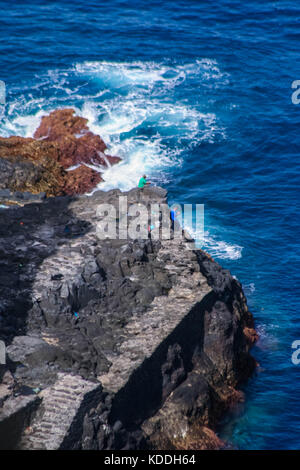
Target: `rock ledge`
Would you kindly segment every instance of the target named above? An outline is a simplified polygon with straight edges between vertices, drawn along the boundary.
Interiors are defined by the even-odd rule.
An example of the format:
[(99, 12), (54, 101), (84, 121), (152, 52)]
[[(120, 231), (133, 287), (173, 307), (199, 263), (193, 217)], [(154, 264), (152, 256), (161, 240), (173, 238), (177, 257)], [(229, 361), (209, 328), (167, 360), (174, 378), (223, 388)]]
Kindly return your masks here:
[[(250, 376), (256, 364), (248, 351), (255, 340), (253, 322), (240, 283), (203, 251), (190, 249), (191, 240), (99, 240), (96, 235), (97, 206), (104, 202), (118, 206), (118, 196), (126, 195), (129, 203), (166, 203), (166, 191), (155, 187), (145, 189), (143, 193), (135, 189), (126, 193), (116, 190), (106, 192), (98, 191), (91, 196), (52, 198), (20, 207), (1, 210), (0, 245), (0, 324), (1, 338), (7, 344), (7, 366), (0, 366), (0, 398), (3, 407), (0, 416), (0, 448), (45, 449), (214, 449), (223, 445), (213, 431), (222, 414), (242, 396), (235, 388)], [(18, 405), (24, 399), (24, 406)]]

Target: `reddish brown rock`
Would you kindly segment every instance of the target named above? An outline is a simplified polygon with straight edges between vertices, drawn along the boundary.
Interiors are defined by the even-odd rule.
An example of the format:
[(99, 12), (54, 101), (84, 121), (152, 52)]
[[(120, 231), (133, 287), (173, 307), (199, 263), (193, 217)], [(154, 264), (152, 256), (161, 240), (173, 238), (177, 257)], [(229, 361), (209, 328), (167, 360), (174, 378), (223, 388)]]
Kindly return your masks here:
[(68, 171), (66, 185), (64, 189), (66, 194), (72, 195), (73, 194), (82, 194), (90, 191), (99, 183), (103, 180), (100, 174), (94, 170), (82, 164), (81, 166), (74, 170)]
[(106, 145), (99, 135), (92, 134), (87, 125), (88, 120), (75, 115), (74, 109), (63, 109), (57, 110), (42, 118), (41, 124), (34, 134), (35, 139), (42, 139), (47, 142), (54, 142), (59, 145), (61, 151), (58, 157), (58, 162), (65, 168), (80, 163), (87, 163), (101, 165), (105, 167), (119, 162), (121, 158), (104, 155), (106, 149)]
[(259, 338), (257, 333), (255, 329), (254, 328), (246, 327), (243, 330), (245, 336), (247, 340), (250, 345), (253, 345), (258, 339)]
[(67, 173), (57, 162), (57, 156), (60, 151), (56, 145), (51, 143), (36, 141), (35, 139), (16, 137), (0, 138), (0, 189), (8, 189), (23, 192), (28, 191), (34, 194), (45, 192), (47, 196), (63, 195), (66, 182)]
[(100, 173), (82, 164), (77, 170), (67, 171), (58, 163), (61, 152), (59, 146), (55, 143), (40, 141), (31, 138), (11, 137), (7, 139), (0, 137), (0, 189), (8, 188), (12, 191), (18, 191), (22, 192), (26, 191), (36, 194), (44, 191), (48, 197), (50, 196), (80, 194), (91, 191), (102, 179)]
[(11, 191), (30, 192), (34, 194), (45, 192), (47, 196), (82, 194), (90, 191), (102, 181), (101, 174), (83, 164), (75, 170), (65, 171), (68, 167), (82, 163), (93, 163), (100, 164), (105, 167), (115, 164), (120, 161), (119, 157), (104, 156), (106, 146), (101, 137), (89, 131), (86, 119), (74, 115), (74, 110), (68, 109), (55, 111), (43, 118), (40, 126), (35, 133), (35, 138), (24, 138), (20, 137), (0, 138), (0, 189), (10, 189)]
[(225, 443), (219, 438), (213, 430), (205, 426), (196, 424), (189, 429), (185, 438), (181, 439), (175, 440), (175, 444), (174, 448), (177, 450), (218, 450), (225, 447)]

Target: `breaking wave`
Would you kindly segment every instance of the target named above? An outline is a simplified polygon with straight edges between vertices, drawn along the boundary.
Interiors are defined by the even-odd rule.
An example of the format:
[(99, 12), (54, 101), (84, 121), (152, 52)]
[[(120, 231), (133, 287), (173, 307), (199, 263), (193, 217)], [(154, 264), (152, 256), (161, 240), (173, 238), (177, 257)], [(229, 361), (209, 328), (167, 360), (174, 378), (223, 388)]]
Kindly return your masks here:
[(98, 171), (102, 171), (105, 182), (98, 187), (107, 190), (117, 186), (124, 190), (134, 187), (141, 174), (145, 173), (160, 185), (167, 182), (163, 169), (183, 165), (185, 153), (205, 141), (212, 143), (216, 140), (225, 138), (225, 132), (214, 113), (202, 112), (200, 104), (192, 106), (175, 94), (175, 89), (180, 90), (184, 83), (195, 78), (206, 87), (217, 86), (227, 80), (227, 75), (222, 73), (214, 60), (202, 59), (191, 64), (181, 65), (169, 65), (152, 62), (123, 62), (85, 62), (64, 70), (50, 70), (43, 76), (36, 76), (33, 82), (10, 90), (7, 102), (5, 119), (1, 123), (0, 134), (6, 136), (13, 135), (32, 136), (43, 115), (57, 108), (73, 107), (77, 114), (89, 118), (89, 126), (92, 131), (101, 135), (109, 147), (106, 153), (119, 155), (123, 160), (119, 165), (109, 168), (103, 174), (103, 168), (93, 167)]
[[(152, 62), (87, 62), (76, 64), (70, 69), (49, 71), (43, 76), (36, 76), (32, 83), (27, 83), (11, 90), (7, 101), (5, 117), (0, 126), (1, 136), (19, 135), (31, 137), (38, 126), (42, 116), (57, 108), (73, 107), (76, 113), (88, 119), (90, 129), (95, 133), (101, 135), (108, 146), (107, 153), (120, 156), (122, 160), (120, 164), (105, 169), (92, 165), (87, 165), (102, 173), (103, 180), (98, 189), (107, 190), (118, 187), (122, 190), (128, 190), (136, 186), (140, 175), (146, 173), (154, 183), (163, 185), (169, 182), (168, 169), (182, 166), (187, 153), (203, 142), (213, 143), (226, 138), (225, 130), (214, 113), (203, 111), (201, 101), (192, 106), (180, 94), (181, 88), (194, 80), (205, 88), (217, 87), (228, 82), (228, 75), (221, 72), (216, 62), (210, 59), (200, 59), (191, 64), (179, 65), (169, 65)], [(241, 257), (242, 247), (217, 240), (209, 236), (205, 240), (204, 248), (213, 256), (220, 259), (237, 259)]]

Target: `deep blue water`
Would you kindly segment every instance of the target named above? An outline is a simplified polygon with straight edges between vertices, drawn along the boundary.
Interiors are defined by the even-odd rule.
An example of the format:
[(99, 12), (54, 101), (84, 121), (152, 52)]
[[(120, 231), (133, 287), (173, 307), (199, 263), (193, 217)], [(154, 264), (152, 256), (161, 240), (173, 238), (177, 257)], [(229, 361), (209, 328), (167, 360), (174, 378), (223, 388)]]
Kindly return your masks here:
[(245, 388), (247, 402), (226, 420), (220, 432), (234, 447), (242, 449), (300, 449), (300, 367), (291, 363), (291, 343), (300, 338), (299, 252), (299, 191), (300, 105), (291, 104), (292, 82), (300, 77), (299, 43), (300, 37), (300, 3), (295, 1), (243, 1), (142, 0), (22, 2), (10, 2), (0, 1), (0, 77), (7, 85), (7, 104), (0, 122), (0, 135), (32, 135), (43, 114), (58, 107), (74, 106), (77, 112), (89, 118), (91, 128), (102, 135), (113, 152), (125, 158), (122, 164), (107, 171), (105, 189), (117, 185), (124, 189), (136, 186), (137, 178), (145, 171), (155, 183), (166, 186), (171, 201), (205, 204), (206, 249), (242, 282), (261, 337), (253, 352), (261, 367)]

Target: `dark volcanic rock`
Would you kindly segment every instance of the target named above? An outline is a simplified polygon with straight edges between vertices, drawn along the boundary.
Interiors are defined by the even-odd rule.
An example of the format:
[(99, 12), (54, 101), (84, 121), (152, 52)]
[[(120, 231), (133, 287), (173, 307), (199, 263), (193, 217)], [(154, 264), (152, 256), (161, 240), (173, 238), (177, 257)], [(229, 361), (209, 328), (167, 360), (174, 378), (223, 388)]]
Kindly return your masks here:
[[(166, 192), (159, 188), (146, 188), (143, 193), (135, 189), (123, 194), (118, 190), (94, 193), (91, 197), (61, 197), (0, 211), (0, 338), (7, 344), (7, 366), (1, 366), (3, 421), (0, 416), (2, 448), (134, 449), (152, 446), (156, 448), (215, 448), (221, 445), (213, 430), (224, 411), (241, 397), (234, 388), (252, 373), (255, 363), (249, 352), (254, 337), (253, 322), (240, 284), (203, 252), (190, 250), (191, 243), (184, 240), (157, 240), (149, 239), (99, 240), (96, 234), (97, 208), (101, 202), (115, 205), (118, 214), (118, 195), (126, 195), (129, 203), (166, 203)], [(19, 426), (17, 435), (11, 432), (15, 417), (13, 409), (26, 396), (25, 392), (42, 400), (39, 408), (24, 406), (26, 429)], [(23, 422), (19, 414), (18, 423)]]
[(81, 166), (73, 170), (67, 171), (66, 181), (65, 185), (63, 189), (65, 194), (69, 195), (78, 194), (83, 194), (90, 191), (94, 188), (103, 180), (100, 174), (94, 170), (82, 164)]

